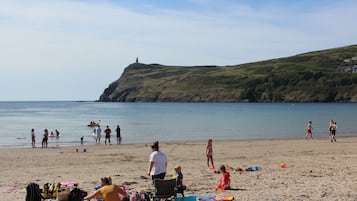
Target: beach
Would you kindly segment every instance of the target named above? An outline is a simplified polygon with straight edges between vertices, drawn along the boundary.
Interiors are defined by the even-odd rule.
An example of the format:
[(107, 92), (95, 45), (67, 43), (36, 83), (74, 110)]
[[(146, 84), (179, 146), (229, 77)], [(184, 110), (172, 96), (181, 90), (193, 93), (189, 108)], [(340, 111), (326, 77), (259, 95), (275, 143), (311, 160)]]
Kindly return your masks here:
[[(332, 143), (326, 138), (307, 140), (303, 139), (261, 140), (213, 141), (213, 157), (216, 168), (223, 164), (230, 167), (231, 183), (232, 190), (220, 191), (214, 191), (221, 175), (215, 173), (207, 168), (205, 152), (207, 141), (167, 142), (160, 142), (160, 150), (167, 154), (168, 164), (166, 178), (172, 178), (175, 173), (174, 166), (181, 165), (184, 178), (184, 184), (188, 187), (184, 195), (233, 195), (236, 200), (357, 200), (357, 137), (337, 138), (337, 143)], [(63, 147), (35, 148), (6, 148), (0, 149), (1, 170), (0, 183), (1, 200), (25, 201), (26, 192), (25, 188), (29, 182), (34, 182), (39, 184), (41, 188), (46, 183), (72, 181), (79, 182), (78, 187), (90, 193), (99, 182), (100, 178), (110, 176), (115, 184), (124, 184), (129, 192), (142, 189), (152, 189), (151, 178), (147, 175), (149, 156), (151, 152), (150, 144), (127, 144), (106, 146), (102, 143), (101, 145)], [(258, 166), (260, 169), (256, 171), (245, 171), (250, 167)], [(281, 163), (286, 163), (286, 168), (280, 167)]]

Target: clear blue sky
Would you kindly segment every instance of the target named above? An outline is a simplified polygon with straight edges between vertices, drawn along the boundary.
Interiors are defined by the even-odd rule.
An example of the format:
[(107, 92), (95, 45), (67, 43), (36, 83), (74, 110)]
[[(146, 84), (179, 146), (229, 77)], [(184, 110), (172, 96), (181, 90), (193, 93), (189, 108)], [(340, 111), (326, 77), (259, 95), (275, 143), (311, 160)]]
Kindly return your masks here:
[(353, 0), (298, 0), (178, 0), (174, 1), (166, 0), (141, 1), (135, 0), (115, 1), (111, 0), (0, 0), (0, 82), (1, 90), (0, 101), (47, 100), (96, 100), (109, 84), (119, 78), (125, 67), (134, 62), (137, 56), (142, 63), (159, 63), (165, 65), (231, 65), (289, 56), (305, 52), (357, 44), (356, 12), (357, 1)]

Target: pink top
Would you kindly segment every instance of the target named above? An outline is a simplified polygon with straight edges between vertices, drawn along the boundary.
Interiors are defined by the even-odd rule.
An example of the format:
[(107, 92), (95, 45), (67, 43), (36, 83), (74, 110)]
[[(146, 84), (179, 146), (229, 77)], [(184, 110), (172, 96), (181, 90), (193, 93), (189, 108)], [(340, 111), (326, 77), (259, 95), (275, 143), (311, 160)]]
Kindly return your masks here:
[(212, 145), (207, 145), (206, 152), (206, 153), (208, 156), (212, 156), (213, 154), (213, 149)]

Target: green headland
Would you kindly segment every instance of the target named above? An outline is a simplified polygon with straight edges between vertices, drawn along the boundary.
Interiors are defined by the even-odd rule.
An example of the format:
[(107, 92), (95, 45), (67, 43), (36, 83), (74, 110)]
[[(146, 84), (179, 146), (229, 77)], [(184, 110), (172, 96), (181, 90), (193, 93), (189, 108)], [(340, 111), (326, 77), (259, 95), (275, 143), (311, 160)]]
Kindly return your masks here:
[(357, 102), (357, 45), (343, 47), (311, 52), (283, 58), (279, 58), (263, 61), (230, 66), (168, 66), (157, 64), (145, 64), (137, 62), (129, 65), (118, 79), (110, 84), (100, 96), (99, 101), (108, 102)]

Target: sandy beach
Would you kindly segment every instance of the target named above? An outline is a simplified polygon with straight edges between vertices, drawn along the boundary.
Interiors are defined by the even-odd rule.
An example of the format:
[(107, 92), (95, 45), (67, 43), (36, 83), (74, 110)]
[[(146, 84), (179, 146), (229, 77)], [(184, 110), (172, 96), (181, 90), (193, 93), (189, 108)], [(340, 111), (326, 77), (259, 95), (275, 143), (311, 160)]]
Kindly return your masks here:
[[(171, 178), (174, 174), (174, 166), (181, 165), (184, 176), (184, 183), (188, 188), (185, 195), (233, 195), (236, 200), (357, 200), (357, 137), (347, 137), (345, 138), (337, 138), (337, 143), (330, 143), (327, 138), (310, 140), (300, 139), (276, 140), (224, 141), (213, 141), (214, 160), (216, 168), (223, 164), (231, 166), (231, 178), (233, 190), (221, 191), (214, 190), (220, 176), (207, 168), (205, 152), (207, 141), (171, 143), (160, 142), (160, 149), (168, 156), (168, 165), (167, 178)], [(41, 186), (48, 182), (77, 181), (81, 189), (91, 193), (101, 177), (111, 176), (114, 184), (125, 184), (129, 191), (139, 190), (144, 187), (151, 188), (151, 180), (147, 175), (149, 155), (151, 151), (150, 144), (140, 144), (106, 145), (99, 145), (70, 147), (28, 148), (14, 148), (0, 149), (1, 168), (0, 183), (1, 201), (25, 201), (26, 192), (25, 188), (29, 182), (36, 182)], [(235, 171), (239, 167), (244, 169), (250, 166), (260, 166), (260, 171)], [(287, 168), (281, 168), (280, 163), (285, 163)]]

